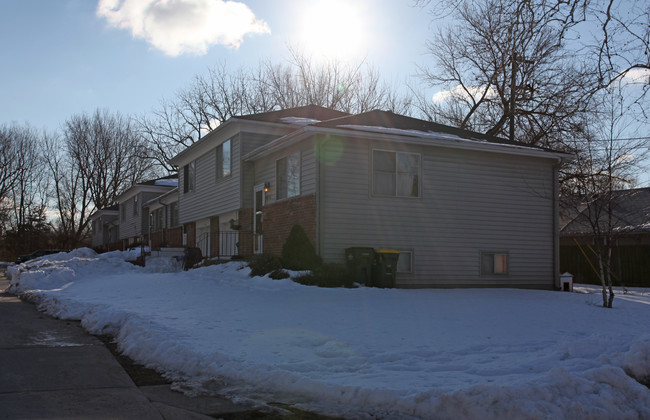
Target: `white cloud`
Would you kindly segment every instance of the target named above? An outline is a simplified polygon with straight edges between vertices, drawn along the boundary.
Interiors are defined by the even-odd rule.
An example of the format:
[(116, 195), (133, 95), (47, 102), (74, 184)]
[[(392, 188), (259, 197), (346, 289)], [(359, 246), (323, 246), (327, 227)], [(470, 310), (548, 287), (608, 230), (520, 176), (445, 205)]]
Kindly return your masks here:
[[(459, 84), (449, 90), (438, 92), (432, 96), (432, 101), (435, 103), (440, 103), (453, 98), (467, 98), (468, 94)], [(471, 86), (466, 88), (472, 96), (477, 100), (482, 96), (485, 90), (485, 87), (479, 86)], [(492, 98), (496, 96), (496, 90), (492, 87), (490, 87), (487, 94), (487, 98)]]
[(218, 44), (237, 49), (243, 41), (243, 37), (248, 34), (256, 34), (271, 33), (267, 23), (256, 18), (248, 6), (241, 2), (217, 0), (100, 0), (96, 12), (97, 16), (105, 18), (111, 26), (130, 31), (134, 37), (144, 39), (153, 46), (168, 55), (175, 56), (185, 53), (200, 55), (206, 54), (209, 47)]
[(624, 81), (631, 84), (646, 84), (650, 83), (650, 70), (645, 68), (634, 68), (626, 73), (624, 77)]

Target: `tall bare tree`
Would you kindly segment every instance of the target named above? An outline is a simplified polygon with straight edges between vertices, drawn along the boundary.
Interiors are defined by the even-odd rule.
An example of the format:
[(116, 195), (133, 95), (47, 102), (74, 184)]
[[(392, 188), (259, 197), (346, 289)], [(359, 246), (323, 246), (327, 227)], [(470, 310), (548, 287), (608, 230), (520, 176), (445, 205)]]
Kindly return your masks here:
[(283, 64), (275, 63), (270, 60), (263, 61), (254, 69), (229, 70), (224, 64), (210, 68), (206, 75), (197, 75), (189, 86), (179, 92), (170, 100), (163, 100), (150, 117), (144, 117), (139, 120), (141, 131), (151, 146), (150, 153), (159, 165), (169, 169), (168, 160), (182, 150), (195, 142), (202, 136), (233, 116), (257, 113), (312, 104), (348, 112), (362, 112), (377, 108), (403, 113), (409, 109), (410, 102), (380, 80), (378, 72), (363, 64), (350, 65), (335, 61), (324, 63), (315, 61), (299, 52), (291, 51), (291, 58)]
[(66, 150), (70, 158), (78, 168), (87, 185), (91, 201), (95, 207), (99, 209), (112, 205), (118, 195), (137, 181), (153, 174), (153, 162), (147, 158), (146, 148), (143, 137), (134, 127), (130, 119), (118, 113), (111, 113), (106, 110), (96, 110), (92, 115), (84, 114), (75, 115), (67, 119), (63, 133)]
[(617, 233), (613, 217), (617, 199), (623, 189), (632, 187), (648, 153), (648, 148), (644, 137), (635, 137), (635, 130), (630, 127), (638, 124), (628, 115), (631, 104), (623, 83), (616, 83), (595, 98), (596, 111), (584, 124), (583, 136), (574, 138), (576, 152), (576, 157), (569, 168), (564, 169), (568, 172), (563, 185), (563, 202), (577, 217), (576, 222), (585, 227), (591, 234), (597, 257), (603, 297), (603, 306), (611, 309), (614, 298), (612, 272), (612, 251), (616, 241)]
[(59, 215), (59, 234), (66, 247), (78, 246), (84, 239), (87, 234), (89, 217), (94, 210), (112, 205), (119, 194), (136, 182), (153, 175), (153, 162), (147, 156), (144, 140), (139, 131), (135, 130), (130, 119), (117, 113), (111, 113), (105, 110), (97, 110), (92, 115), (80, 114), (70, 117), (66, 122), (61, 136), (49, 135), (44, 141), (47, 165), (52, 181), (52, 192)]
[(24, 253), (36, 246), (34, 234), (32, 236), (35, 220), (43, 221), (47, 200), (47, 178), (44, 174), (42, 159), (39, 146), (40, 136), (34, 128), (28, 125), (11, 124), (0, 127), (0, 207), (2, 227), (0, 231), (4, 240), (3, 245), (10, 247), (13, 253)]
[[(596, 35), (594, 48), (597, 52), (598, 61), (597, 66), (600, 86), (607, 87), (625, 77), (642, 77), (644, 82), (640, 97), (644, 97), (650, 88), (650, 7), (647, 0), (628, 0), (624, 1), (604, 0), (594, 0), (590, 2), (584, 1), (589, 5), (591, 13), (599, 25), (600, 30)], [(632, 74), (637, 71), (636, 75)]]
[(529, 0), (475, 0), (457, 1), (451, 0), (453, 23), (439, 31), (428, 44), (428, 50), (434, 61), (434, 66), (421, 66), (423, 79), (432, 86), (444, 89), (436, 103), (420, 102), (422, 111), (436, 120), (456, 126), (538, 145), (558, 147), (567, 134), (573, 131), (580, 115), (588, 109), (587, 95), (592, 84), (592, 72), (574, 58), (574, 52), (566, 49), (564, 38), (574, 23), (568, 16), (567, 12), (552, 2)]

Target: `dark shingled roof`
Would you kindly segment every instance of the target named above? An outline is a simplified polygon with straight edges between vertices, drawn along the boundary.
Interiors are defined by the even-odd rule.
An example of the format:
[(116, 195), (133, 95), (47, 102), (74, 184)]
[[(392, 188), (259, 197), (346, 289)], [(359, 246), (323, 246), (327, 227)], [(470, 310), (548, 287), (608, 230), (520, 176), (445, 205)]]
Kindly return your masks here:
[(315, 105), (308, 105), (306, 106), (286, 109), (256, 114), (252, 114), (234, 117), (240, 119), (281, 123), (285, 123), (282, 119), (291, 117), (311, 119), (320, 121), (329, 120), (334, 118), (338, 118), (350, 115), (350, 114), (343, 112), (330, 109)]
[(415, 130), (427, 133), (442, 133), (457, 136), (464, 139), (494, 143), (513, 145), (548, 150), (539, 147), (498, 137), (483, 134), (440, 124), (397, 114), (389, 111), (374, 110), (362, 114), (350, 115), (317, 123), (312, 125), (324, 127), (360, 126), (361, 131), (363, 126), (380, 127), (391, 129), (406, 130)]
[(156, 182), (162, 180), (172, 179), (176, 179), (178, 178), (178, 174), (172, 174), (167, 176), (154, 179), (142, 182), (137, 183), (136, 185), (156, 185)]
[[(612, 201), (612, 220), (614, 233), (650, 233), (650, 188), (639, 188), (641, 189), (619, 190), (613, 192)], [(593, 219), (599, 205), (602, 210), (599, 220), (602, 229), (607, 226), (607, 213), (604, 201), (596, 201), (596, 204), (584, 204), (578, 211), (572, 206), (566, 203), (562, 204), (563, 221), (561, 231), (561, 236), (582, 235), (592, 235), (592, 229), (589, 223), (589, 213), (591, 209)]]

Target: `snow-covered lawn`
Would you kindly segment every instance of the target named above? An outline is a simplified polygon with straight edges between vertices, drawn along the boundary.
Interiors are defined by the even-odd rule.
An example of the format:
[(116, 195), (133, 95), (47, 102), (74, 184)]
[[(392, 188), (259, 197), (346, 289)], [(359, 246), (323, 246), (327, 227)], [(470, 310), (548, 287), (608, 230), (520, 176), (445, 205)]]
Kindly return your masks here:
[(211, 392), (259, 401), (281, 401), (312, 410), (354, 418), (404, 418), (629, 419), (650, 418), (650, 389), (638, 382), (650, 380), (650, 290), (636, 289), (617, 293), (612, 310), (602, 308), (599, 288), (579, 285), (574, 293), (507, 289), (397, 290), (368, 288), (328, 289), (300, 285), (288, 279), (250, 278), (248, 268), (237, 262), (182, 272), (166, 272), (175, 268), (162, 262), (143, 268), (126, 263), (122, 252), (97, 255), (87, 248), (47, 257), (9, 268), (13, 290), (31, 296), (47, 313), (66, 319), (79, 319), (90, 332), (115, 335), (122, 350), (133, 359), (167, 373), (195, 393)]

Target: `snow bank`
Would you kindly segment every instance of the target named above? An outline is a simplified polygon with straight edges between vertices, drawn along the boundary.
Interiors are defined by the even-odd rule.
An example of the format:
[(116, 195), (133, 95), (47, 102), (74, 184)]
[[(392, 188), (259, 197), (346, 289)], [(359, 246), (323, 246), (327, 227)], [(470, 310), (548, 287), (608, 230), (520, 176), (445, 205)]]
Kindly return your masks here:
[(175, 273), (164, 262), (144, 268), (125, 263), (126, 253), (93, 254), (91, 250), (81, 250), (9, 268), (12, 288), (35, 299), (43, 310), (61, 318), (79, 319), (90, 332), (115, 334), (121, 349), (135, 360), (163, 371), (194, 393), (218, 393), (261, 401), (282, 401), (320, 412), (354, 418), (571, 418), (650, 418), (650, 390), (637, 381), (650, 377), (650, 334), (646, 326), (650, 308), (650, 294), (640, 289), (618, 294), (612, 311), (598, 307), (599, 291), (596, 287), (576, 285), (577, 293), (498, 289), (448, 290), (326, 289), (299, 285), (287, 279), (252, 278), (243, 263), (236, 262)]

